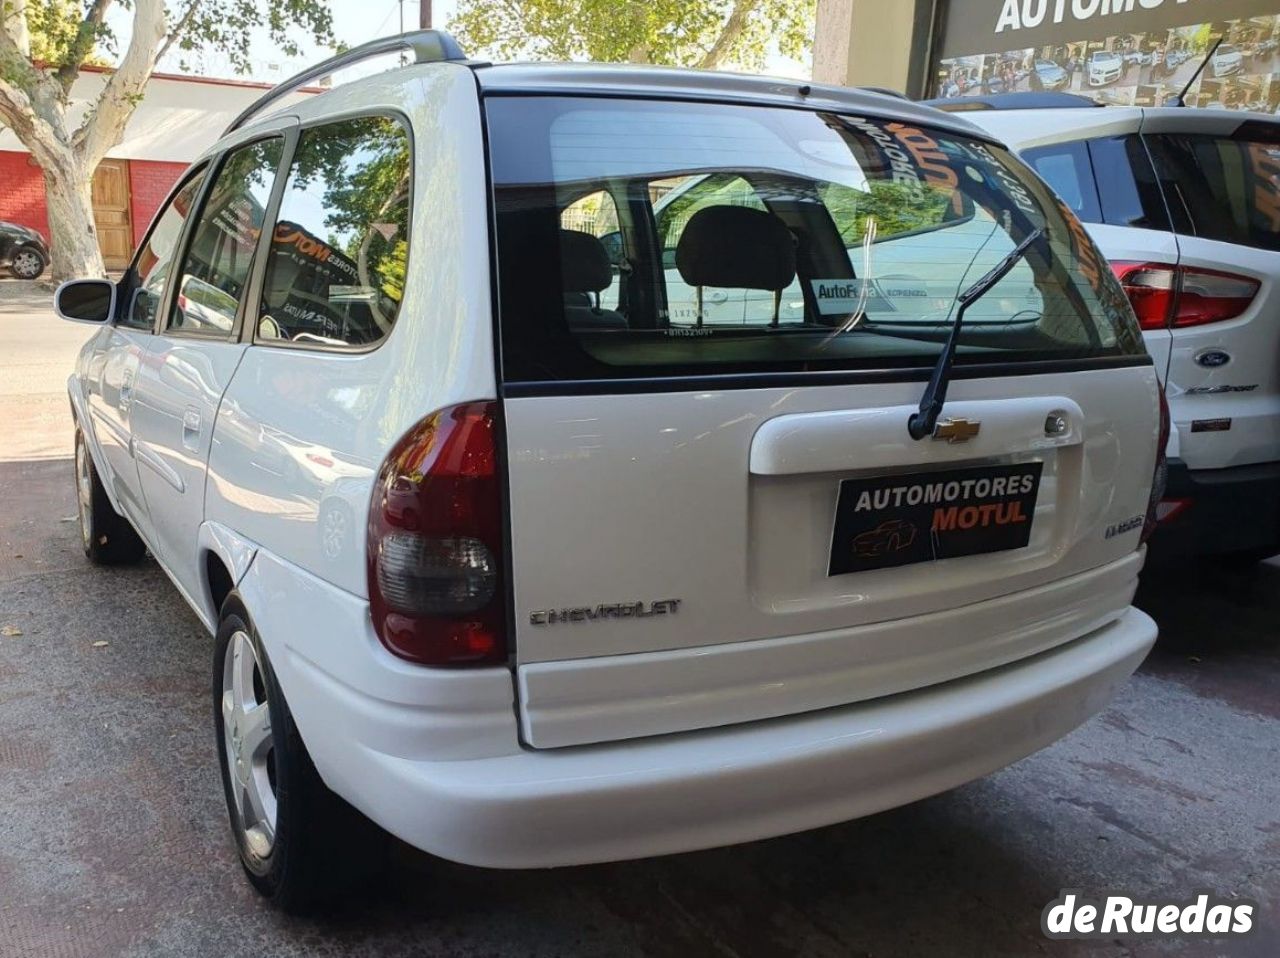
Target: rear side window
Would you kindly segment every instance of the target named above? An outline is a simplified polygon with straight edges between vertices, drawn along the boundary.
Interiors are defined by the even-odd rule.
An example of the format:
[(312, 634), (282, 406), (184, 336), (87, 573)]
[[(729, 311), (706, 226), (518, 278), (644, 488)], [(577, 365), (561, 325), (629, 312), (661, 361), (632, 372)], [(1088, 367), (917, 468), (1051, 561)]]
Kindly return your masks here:
[(1127, 227), (1170, 230), (1165, 204), (1149, 158), (1141, 139), (1135, 135), (1077, 141), (1030, 149), (1023, 152), (1024, 158), (1055, 190), (1076, 215), (1085, 222)]
[(1148, 153), (1142, 140), (1138, 135), (1093, 139), (1088, 145), (1096, 180), (1103, 221), (1110, 225), (1169, 231), (1171, 227), (1164, 198)]
[(255, 337), (257, 341), (332, 348), (368, 348), (388, 335), (398, 316), (406, 279), (411, 193), (411, 159), (408, 133), (399, 121), (384, 117), (360, 117), (303, 130), (291, 165), (271, 243)]
[(1181, 234), (1280, 252), (1280, 131), (1266, 124), (1246, 126), (1235, 138), (1195, 135), (1158, 134), (1146, 137), (1166, 193), (1175, 228)]
[[(1033, 230), (1044, 227), (1048, 236), (968, 312), (956, 362), (963, 364), (1141, 355), (1143, 346), (1125, 299), (1081, 225), (1024, 166), (999, 147), (969, 137), (882, 119), (759, 106), (637, 100), (494, 96), (487, 99), (495, 212), (503, 372), (507, 381), (589, 380), (930, 366), (945, 342), (960, 294), (991, 270)], [(572, 228), (602, 193), (612, 197), (618, 234)]]
[(1102, 212), (1088, 146), (1082, 141), (1075, 142), (1028, 150), (1024, 152), (1024, 158), (1049, 185), (1054, 189), (1072, 211), (1086, 223), (1103, 223)]
[(226, 338), (231, 335), (264, 220), (265, 211), (283, 152), (283, 139), (275, 138), (244, 146), (228, 154), (211, 187), (181, 269), (167, 330), (182, 334)]

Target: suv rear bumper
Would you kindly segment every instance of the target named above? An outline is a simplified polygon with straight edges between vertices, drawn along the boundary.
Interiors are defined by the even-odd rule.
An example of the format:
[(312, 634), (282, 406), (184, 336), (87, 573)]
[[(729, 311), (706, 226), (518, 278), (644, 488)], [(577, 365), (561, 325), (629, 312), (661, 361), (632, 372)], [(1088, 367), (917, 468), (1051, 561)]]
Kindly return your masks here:
[(1186, 502), (1185, 507), (1161, 524), (1151, 542), (1150, 558), (1152, 562), (1173, 558), (1280, 550), (1280, 462), (1210, 470), (1191, 470), (1181, 459), (1171, 459), (1165, 501)]
[(1156, 637), (1156, 625), (1142, 612), (1130, 608), (1118, 620), (1068, 645), (990, 672), (927, 689), (799, 717), (605, 745), (446, 761), (401, 758), (352, 742), (309, 742), (321, 769), (341, 762), (341, 782), (360, 784), (339, 791), (378, 823), (412, 845), (456, 862), (496, 868), (552, 867), (637, 858), (740, 843), (833, 824), (909, 803), (978, 778), (1054, 742), (1105, 706), (1148, 653)]

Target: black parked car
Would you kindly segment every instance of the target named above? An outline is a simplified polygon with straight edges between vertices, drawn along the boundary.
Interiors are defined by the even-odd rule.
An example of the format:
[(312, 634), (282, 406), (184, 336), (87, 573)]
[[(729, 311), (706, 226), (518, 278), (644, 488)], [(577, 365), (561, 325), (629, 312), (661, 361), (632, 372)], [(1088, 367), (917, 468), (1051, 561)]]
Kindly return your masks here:
[(44, 271), (50, 259), (49, 249), (43, 237), (37, 231), (13, 223), (0, 221), (0, 267), (7, 267), (15, 278), (29, 280), (38, 278)]

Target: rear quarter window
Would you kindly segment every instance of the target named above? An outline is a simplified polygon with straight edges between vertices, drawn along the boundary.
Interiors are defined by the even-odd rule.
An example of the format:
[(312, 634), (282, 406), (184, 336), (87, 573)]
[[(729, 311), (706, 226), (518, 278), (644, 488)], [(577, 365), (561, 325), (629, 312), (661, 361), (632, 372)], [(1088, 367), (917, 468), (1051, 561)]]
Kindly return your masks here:
[(1087, 144), (1083, 140), (1025, 151), (1024, 157), (1033, 168), (1058, 194), (1075, 215), (1087, 223), (1103, 223), (1101, 206), (1098, 199), (1097, 186)]
[(411, 204), (411, 151), (407, 129), (398, 119), (370, 115), (303, 129), (291, 162), (271, 240), (255, 336), (259, 343), (343, 349), (373, 347), (389, 334), (399, 314), (408, 267), (409, 215)]
[(1149, 157), (1140, 136), (1129, 135), (1075, 141), (1028, 149), (1022, 156), (1054, 189), (1080, 220), (1089, 223), (1160, 230), (1170, 230), (1166, 206)]

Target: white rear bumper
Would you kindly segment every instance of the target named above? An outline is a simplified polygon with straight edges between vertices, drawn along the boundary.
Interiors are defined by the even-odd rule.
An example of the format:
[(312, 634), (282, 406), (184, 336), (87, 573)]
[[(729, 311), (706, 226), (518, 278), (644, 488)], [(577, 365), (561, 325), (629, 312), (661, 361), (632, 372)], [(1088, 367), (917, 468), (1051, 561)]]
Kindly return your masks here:
[[(1153, 620), (1132, 607), (1116, 621), (1067, 645), (989, 672), (922, 690), (793, 717), (617, 743), (540, 751), (517, 748), (510, 674), (498, 669), (446, 673), (372, 660), (366, 610), (354, 596), (335, 597), (325, 586), (261, 555), (241, 585), (316, 765), (329, 785), (385, 828), (416, 847), (461, 863), (506, 868), (557, 866), (652, 856), (749, 841), (840, 822), (914, 801), (982, 776), (1055, 741), (1105, 706), (1150, 650), (1157, 634)], [(393, 678), (378, 697), (356, 689), (365, 668), (384, 670)], [(269, 601), (283, 584), (313, 600), (303, 605)], [(316, 663), (350, 652), (352, 665), (335, 672)]]

